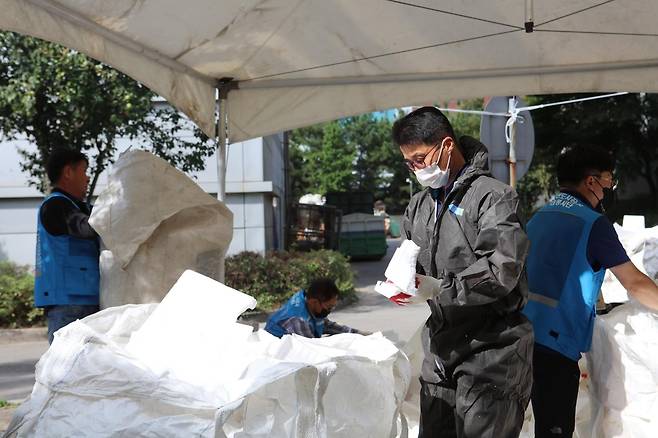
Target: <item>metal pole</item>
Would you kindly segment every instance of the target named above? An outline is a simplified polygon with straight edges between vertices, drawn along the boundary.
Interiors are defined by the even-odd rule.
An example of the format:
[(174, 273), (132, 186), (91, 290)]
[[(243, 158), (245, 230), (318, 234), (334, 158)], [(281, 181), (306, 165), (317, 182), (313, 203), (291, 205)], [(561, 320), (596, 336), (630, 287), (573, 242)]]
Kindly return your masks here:
[[(228, 115), (228, 104), (227, 100), (228, 88), (220, 85), (217, 89), (217, 109), (216, 132), (217, 167), (218, 183), (218, 188), (217, 197), (220, 202), (225, 202), (226, 194), (227, 145), (228, 133), (227, 129)], [(221, 261), (218, 266), (217, 277), (217, 281), (224, 282), (225, 276), (225, 267), (223, 255)]]
[(525, 0), (525, 18), (524, 27), (526, 33), (532, 33), (534, 30), (534, 0)]
[(288, 232), (289, 208), (291, 204), (290, 198), (291, 194), (290, 173), (289, 146), (289, 131), (284, 131), (283, 136), (284, 175), (284, 189), (282, 207), (281, 205), (282, 220), (280, 226), (282, 230), (283, 238), (283, 250), (288, 250), (290, 243), (290, 237)]
[(517, 98), (514, 96), (508, 100), (508, 105), (510, 116), (509, 124), (510, 128), (509, 139), (509, 158), (508, 156), (510, 183), (509, 183), (512, 188), (516, 188), (516, 180), (517, 182), (516, 173), (516, 128), (518, 111), (517, 108)]
[(227, 131), (227, 99), (225, 94), (220, 91), (219, 95), (218, 106), (217, 131), (216, 139), (217, 153), (217, 163), (218, 189), (217, 196), (218, 200), (224, 202), (226, 194), (225, 192), (226, 186), (226, 164), (227, 159), (226, 155)]
[(516, 127), (517, 121), (512, 121), (510, 128), (510, 139), (509, 162), (510, 184), (511, 188), (516, 188), (516, 150), (515, 152), (516, 144)]

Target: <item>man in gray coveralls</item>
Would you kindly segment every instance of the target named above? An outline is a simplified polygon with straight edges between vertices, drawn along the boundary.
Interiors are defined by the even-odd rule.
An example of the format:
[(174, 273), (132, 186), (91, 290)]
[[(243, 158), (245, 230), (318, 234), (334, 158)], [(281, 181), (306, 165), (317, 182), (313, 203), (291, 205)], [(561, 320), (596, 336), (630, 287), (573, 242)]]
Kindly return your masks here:
[(406, 164), (426, 189), (413, 196), (403, 218), (403, 236), (414, 241), (420, 248), (416, 273), (431, 277), (432, 284), (418, 286), (433, 291), (428, 303), (432, 312), (423, 330), (423, 345), (425, 356), (421, 373), (421, 402), (420, 437), (514, 437), (519, 436), (532, 385), (532, 356), (533, 334), (531, 325), (521, 312), (528, 295), (524, 261), (529, 249), (529, 242), (518, 214), (519, 202), (517, 194), (511, 187), (492, 178), (488, 171), (487, 147), (471, 137), (462, 137), (458, 142), (447, 118), (435, 107), (422, 107), (398, 120), (393, 127), (393, 139), (400, 148)]

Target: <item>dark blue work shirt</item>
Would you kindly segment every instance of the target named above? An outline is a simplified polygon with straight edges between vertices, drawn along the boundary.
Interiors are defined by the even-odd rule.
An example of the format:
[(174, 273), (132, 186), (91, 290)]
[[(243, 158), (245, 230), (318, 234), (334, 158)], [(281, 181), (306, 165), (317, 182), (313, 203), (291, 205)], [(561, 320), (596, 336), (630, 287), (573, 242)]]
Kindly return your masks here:
[[(592, 268), (595, 272), (601, 269), (608, 269), (622, 264), (630, 260), (624, 249), (612, 224), (607, 217), (601, 216), (593, 224), (590, 234), (587, 247), (587, 258)], [(591, 207), (591, 203), (576, 191), (563, 190), (563, 192), (576, 197), (586, 205)]]

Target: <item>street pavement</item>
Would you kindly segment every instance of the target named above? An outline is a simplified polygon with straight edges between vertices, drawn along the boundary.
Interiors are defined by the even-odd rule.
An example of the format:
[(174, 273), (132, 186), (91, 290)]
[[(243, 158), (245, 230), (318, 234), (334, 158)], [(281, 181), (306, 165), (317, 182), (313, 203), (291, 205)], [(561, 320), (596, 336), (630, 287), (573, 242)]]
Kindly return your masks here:
[(390, 302), (386, 298), (374, 291), (375, 284), (379, 280), (385, 280), (384, 273), (395, 250), (401, 243), (401, 239), (388, 239), (388, 250), (386, 256), (380, 261), (357, 261), (352, 263), (352, 267), (355, 274), (355, 285), (357, 289), (358, 302), (331, 313), (329, 319), (355, 328), (372, 332), (380, 331), (400, 348), (404, 345), (429, 316), (429, 308), (426, 303), (413, 304), (406, 306), (398, 306)]
[[(430, 314), (428, 307), (425, 303), (411, 305), (403, 307), (394, 305), (385, 298), (374, 291), (376, 281), (384, 279), (384, 272), (393, 253), (400, 244), (400, 239), (389, 239), (387, 255), (381, 260), (353, 262), (352, 267), (355, 274), (355, 283), (357, 291), (358, 302), (342, 307), (331, 314), (330, 319), (355, 328), (373, 332), (379, 331), (401, 348)], [(47, 340), (32, 340), (28, 342), (18, 342), (0, 343), (0, 399), (19, 403), (30, 394), (34, 381), (34, 367), (41, 356), (48, 348)], [(13, 408), (0, 409), (0, 432), (6, 428)]]
[(48, 344), (46, 339), (41, 341), (37, 341), (0, 344), (0, 400), (14, 402), (18, 402), (27, 397), (30, 393), (34, 384), (34, 372), (36, 363), (41, 356), (48, 348)]
[(39, 341), (0, 343), (0, 400), (9, 401), (12, 405), (4, 408), (0, 408), (0, 432), (4, 431), (8, 425), (15, 409), (15, 405), (24, 400), (31, 392), (34, 382), (34, 376), (35, 366), (38, 360), (48, 347), (47, 339)]

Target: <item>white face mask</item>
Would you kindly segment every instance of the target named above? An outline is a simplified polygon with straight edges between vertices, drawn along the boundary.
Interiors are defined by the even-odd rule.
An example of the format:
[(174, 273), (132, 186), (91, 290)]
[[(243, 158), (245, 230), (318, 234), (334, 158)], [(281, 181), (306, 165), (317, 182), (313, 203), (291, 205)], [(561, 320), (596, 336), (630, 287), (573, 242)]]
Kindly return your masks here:
[(446, 186), (449, 180), (449, 170), (451, 155), (449, 157), (447, 165), (445, 170), (440, 169), (438, 165), (443, 149), (443, 145), (436, 162), (422, 169), (415, 170), (414, 173), (420, 185), (424, 187), (429, 187), (436, 189)]

